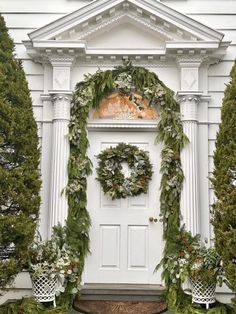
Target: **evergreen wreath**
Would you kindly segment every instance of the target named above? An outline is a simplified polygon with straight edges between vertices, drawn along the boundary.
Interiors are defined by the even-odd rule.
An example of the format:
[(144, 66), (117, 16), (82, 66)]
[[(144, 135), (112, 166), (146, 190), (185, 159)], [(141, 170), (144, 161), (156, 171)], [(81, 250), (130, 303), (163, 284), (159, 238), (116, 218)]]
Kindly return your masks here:
[[(147, 193), (148, 189), (148, 184), (151, 179), (153, 171), (152, 170), (152, 166), (147, 152), (141, 149), (136, 146), (123, 143), (119, 143), (117, 146), (108, 148), (101, 152), (97, 157), (98, 158), (97, 179), (100, 183), (105, 194), (109, 195), (113, 200), (116, 199), (125, 198), (128, 196), (136, 196), (142, 193)], [(131, 170), (130, 176), (126, 178), (122, 170), (122, 162), (126, 162)]]

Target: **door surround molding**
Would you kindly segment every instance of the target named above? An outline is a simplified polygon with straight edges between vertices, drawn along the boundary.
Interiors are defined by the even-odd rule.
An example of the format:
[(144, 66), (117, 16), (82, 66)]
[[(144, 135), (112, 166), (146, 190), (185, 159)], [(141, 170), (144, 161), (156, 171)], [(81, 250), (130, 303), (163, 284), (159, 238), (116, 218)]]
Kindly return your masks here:
[(153, 132), (156, 128), (159, 120), (127, 120), (103, 119), (99, 119), (93, 120), (92, 119), (88, 121), (87, 128), (90, 131), (113, 131), (138, 131), (142, 132), (144, 131), (149, 132)]

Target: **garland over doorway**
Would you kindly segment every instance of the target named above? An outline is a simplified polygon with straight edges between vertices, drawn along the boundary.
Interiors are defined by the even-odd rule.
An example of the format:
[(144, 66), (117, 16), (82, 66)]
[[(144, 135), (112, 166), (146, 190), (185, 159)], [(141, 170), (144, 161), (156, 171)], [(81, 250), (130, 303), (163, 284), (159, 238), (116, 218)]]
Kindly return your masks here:
[[(165, 256), (176, 251), (177, 252), (176, 242), (180, 234), (180, 198), (183, 179), (183, 175), (180, 158), (180, 153), (185, 144), (187, 139), (183, 132), (180, 116), (179, 104), (175, 100), (173, 91), (166, 87), (156, 74), (142, 67), (134, 67), (129, 61), (112, 70), (103, 71), (99, 70), (94, 74), (88, 74), (82, 82), (77, 83), (72, 102), (70, 128), (69, 126), (70, 156), (68, 168), (69, 178), (67, 190), (69, 209), (67, 224), (68, 228), (68, 240), (72, 249), (80, 256), (81, 262), (81, 274), (83, 269), (85, 257), (89, 250), (89, 233), (90, 221), (89, 214), (87, 210), (87, 197), (86, 193), (87, 187), (87, 177), (92, 171), (92, 165), (87, 155), (87, 150), (89, 145), (87, 133), (87, 120), (89, 116), (89, 108), (98, 108), (102, 99), (115, 91), (124, 95), (132, 95), (132, 90), (144, 98), (148, 99), (150, 107), (158, 109), (159, 115), (159, 121), (157, 125), (156, 138), (156, 142), (163, 142), (161, 169), (162, 178), (161, 182), (160, 211), (163, 224), (163, 237), (166, 242), (163, 255), (163, 265), (165, 260)], [(172, 282), (169, 272), (164, 269), (163, 276), (167, 290), (168, 298), (174, 295), (176, 297), (182, 293), (181, 282)]]

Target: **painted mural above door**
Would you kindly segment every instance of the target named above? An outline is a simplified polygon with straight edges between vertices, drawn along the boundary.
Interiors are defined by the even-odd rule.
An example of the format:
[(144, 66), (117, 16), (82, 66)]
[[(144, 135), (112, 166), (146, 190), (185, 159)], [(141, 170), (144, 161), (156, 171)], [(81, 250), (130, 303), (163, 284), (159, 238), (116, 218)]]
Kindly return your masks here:
[(102, 99), (100, 103), (99, 108), (93, 112), (93, 119), (117, 119), (115, 120), (123, 119), (144, 119), (153, 120), (158, 118), (158, 114), (156, 108), (149, 106), (149, 102), (147, 99), (136, 93), (133, 93), (129, 95), (123, 95), (119, 93), (112, 93), (112, 94)]

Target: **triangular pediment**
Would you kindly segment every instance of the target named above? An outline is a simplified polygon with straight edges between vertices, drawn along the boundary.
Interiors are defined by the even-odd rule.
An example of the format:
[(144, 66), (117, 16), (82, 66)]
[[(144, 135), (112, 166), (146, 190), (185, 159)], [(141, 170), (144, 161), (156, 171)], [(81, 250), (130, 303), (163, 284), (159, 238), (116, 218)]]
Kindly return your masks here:
[(132, 20), (127, 17), (124, 17), (119, 20), (119, 23), (115, 23), (103, 28), (99, 31), (91, 33), (86, 37), (87, 48), (91, 48), (118, 49), (122, 48), (125, 49), (164, 49), (166, 40), (170, 40), (162, 34), (155, 32), (151, 30), (147, 31), (141, 24), (136, 22)]
[(115, 50), (119, 50), (128, 54), (133, 54), (134, 50), (139, 50), (139, 54), (156, 54), (163, 55), (168, 50), (188, 49), (209, 50), (219, 49), (224, 35), (172, 9), (156, 0), (98, 0), (92, 2), (76, 11), (65, 16), (49, 24), (30, 33), (29, 36), (31, 41), (26, 44), (28, 51), (30, 46), (39, 49), (62, 49), (67, 48), (71, 50), (75, 50), (80, 53), (91, 54), (111, 54)]

